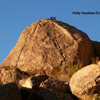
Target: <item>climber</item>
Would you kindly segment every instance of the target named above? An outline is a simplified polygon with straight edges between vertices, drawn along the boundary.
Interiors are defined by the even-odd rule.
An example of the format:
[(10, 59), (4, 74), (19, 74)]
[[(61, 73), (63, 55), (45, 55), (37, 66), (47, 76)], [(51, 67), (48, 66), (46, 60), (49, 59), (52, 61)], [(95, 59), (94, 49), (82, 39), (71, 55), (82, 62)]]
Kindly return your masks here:
[(50, 17), (50, 20), (56, 20), (56, 17)]

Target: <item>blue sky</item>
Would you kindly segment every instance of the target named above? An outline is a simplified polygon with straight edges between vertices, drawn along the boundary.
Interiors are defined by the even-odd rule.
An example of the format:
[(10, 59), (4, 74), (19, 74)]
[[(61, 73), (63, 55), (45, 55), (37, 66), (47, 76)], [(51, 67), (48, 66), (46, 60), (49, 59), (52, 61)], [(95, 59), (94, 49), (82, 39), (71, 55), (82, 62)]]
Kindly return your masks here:
[(56, 16), (56, 19), (59, 20), (63, 21), (71, 25), (72, 25), (88, 34), (88, 35), (92, 41), (93, 40), (100, 41), (100, 14), (98, 15), (76, 15), (72, 14), (73, 10), (74, 12), (77, 11), (81, 12), (83, 11), (85, 12), (90, 11), (94, 12), (96, 11), (100, 11), (100, 0), (0, 0), (0, 63), (4, 60), (16, 43), (22, 31), (28, 26), (39, 19), (48, 18), (51, 16)]

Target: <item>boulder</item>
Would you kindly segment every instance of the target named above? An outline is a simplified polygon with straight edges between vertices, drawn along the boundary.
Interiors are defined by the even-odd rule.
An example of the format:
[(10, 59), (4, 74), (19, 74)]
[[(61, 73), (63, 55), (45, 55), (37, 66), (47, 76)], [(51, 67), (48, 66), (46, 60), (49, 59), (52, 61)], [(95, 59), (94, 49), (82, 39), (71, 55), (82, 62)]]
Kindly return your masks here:
[(89, 100), (85, 98), (91, 98), (93, 94), (99, 93), (100, 89), (100, 66), (99, 66), (95, 64), (90, 64), (92, 65), (89, 65), (79, 70), (74, 74), (70, 80), (70, 87), (73, 94), (80, 98), (84, 100)]
[(20, 70), (16, 68), (15, 68), (4, 67), (0, 68), (0, 84), (5, 84), (9, 83), (14, 82), (19, 86), (19, 80), (21, 80), (21, 79), (29, 77), (29, 74), (26, 73), (21, 71)]
[(71, 93), (69, 89), (69, 85), (68, 84), (64, 84), (63, 82), (56, 80), (50, 77), (47, 79), (47, 76), (42, 77), (40, 76), (36, 77), (30, 77), (27, 79), (26, 80), (24, 83), (25, 84), (20, 85), (22, 86), (21, 91), (22, 96), (24, 99), (25, 100), (68, 100), (66, 99), (71, 100), (77, 100), (77, 98), (73, 95)]
[(0, 68), (0, 84), (5, 84), (13, 82), (17, 82), (17, 74), (15, 69), (12, 69)]
[(49, 78), (40, 84), (40, 87), (48, 89), (52, 91), (62, 92), (66, 92), (69, 91), (69, 85), (68, 84), (64, 84), (64, 82), (59, 81), (54, 79), (54, 78), (49, 77)]
[(44, 75), (40, 75), (36, 76), (31, 76), (25, 79), (21, 79), (19, 82), (20, 86), (23, 87), (33, 89), (35, 90), (38, 89), (40, 84), (48, 78), (48, 76)]
[(27, 88), (32, 89), (33, 84), (32, 83), (31, 77), (28, 77), (30, 78), (24, 79), (19, 80), (19, 83), (21, 87), (23, 87)]
[[(77, 98), (73, 95), (71, 94), (70, 89), (68, 84), (64, 84), (64, 82), (59, 81), (53, 78), (49, 77), (49, 78), (40, 84), (40, 88), (42, 88), (42, 90), (49, 91), (48, 93), (53, 93), (57, 98), (57, 100), (77, 100)], [(44, 92), (43, 91), (43, 93), (44, 93)], [(48, 95), (48, 97), (49, 97), (49, 96)], [(48, 100), (48, 99), (47, 98), (47, 100)], [(51, 99), (50, 98), (50, 100), (51, 100)]]
[(76, 28), (65, 23), (60, 21), (47, 19), (44, 19), (40, 21), (37, 21), (26, 28), (22, 33), (17, 43), (8, 56), (2, 63), (0, 66), (1, 67), (6, 67), (17, 68), (32, 75), (39, 74), (39, 73), (42, 74), (52, 75), (52, 70), (55, 69), (56, 66), (61, 65), (66, 62), (69, 63), (77, 63), (78, 60), (82, 61), (84, 65), (88, 64), (90, 60), (94, 55), (92, 44), (88, 36), (83, 32), (77, 29)]
[(22, 100), (22, 98), (19, 90), (16, 84), (17, 83), (8, 83), (10, 84), (0, 85), (0, 100)]

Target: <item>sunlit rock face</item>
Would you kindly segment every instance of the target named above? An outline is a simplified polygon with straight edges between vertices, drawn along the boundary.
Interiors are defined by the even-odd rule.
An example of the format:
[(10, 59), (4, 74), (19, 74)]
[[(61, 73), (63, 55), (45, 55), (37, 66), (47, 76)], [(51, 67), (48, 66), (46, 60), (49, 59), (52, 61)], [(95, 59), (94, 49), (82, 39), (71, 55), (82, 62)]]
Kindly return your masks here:
[(97, 66), (97, 64), (92, 64), (85, 67), (79, 70), (71, 77), (70, 82), (70, 86), (72, 93), (83, 100), (93, 100), (91, 99), (86, 99), (88, 98), (86, 97), (91, 98), (91, 96), (97, 93), (98, 94), (99, 94), (100, 88), (100, 67), (99, 62)]
[(85, 33), (79, 30), (74, 27), (60, 21), (47, 19), (44, 19), (40, 21), (37, 21), (26, 28), (22, 33), (18, 41), (15, 46), (12, 50), (8, 56), (2, 63), (0, 66), (1, 67), (8, 67), (15, 68), (13, 67), (20, 69), (20, 70), (28, 73), (33, 75), (34, 74), (46, 74), (52, 72), (52, 71), (57, 65), (61, 65), (65, 62), (77, 63), (78, 59), (82, 61), (84, 65), (88, 64), (90, 60), (94, 55), (94, 54), (91, 41)]

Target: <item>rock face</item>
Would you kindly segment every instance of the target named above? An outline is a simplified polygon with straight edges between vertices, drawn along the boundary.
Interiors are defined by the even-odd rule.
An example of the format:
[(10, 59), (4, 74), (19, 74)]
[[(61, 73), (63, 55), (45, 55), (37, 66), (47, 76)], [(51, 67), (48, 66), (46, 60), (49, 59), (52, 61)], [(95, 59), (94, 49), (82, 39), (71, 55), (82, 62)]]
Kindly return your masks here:
[(29, 75), (27, 73), (23, 72), (16, 68), (14, 69), (7, 67), (2, 67), (4, 68), (0, 68), (0, 84), (7, 84), (13, 82), (15, 82), (19, 87), (20, 83), (19, 85), (19, 80), (21, 80), (21, 79), (29, 77)]
[(17, 82), (17, 74), (15, 69), (9, 69), (9, 70), (5, 68), (0, 68), (0, 84), (6, 84), (12, 82)]
[(52, 71), (58, 64), (62, 65), (62, 63), (66, 61), (66, 62), (77, 63), (78, 60), (80, 60), (84, 63), (82, 64), (87, 64), (89, 61), (94, 55), (91, 41), (90, 40), (86, 34), (70, 25), (64, 23), (56, 20), (53, 21), (48, 19), (43, 19), (42, 21), (38, 21), (32, 24), (25, 29), (22, 33), (17, 43), (8, 56), (2, 63), (0, 66), (1, 67), (16, 67), (23, 71), (33, 75), (38, 73), (43, 74), (47, 74), (48, 72), (52, 72)]
[(100, 42), (94, 41), (92, 41), (93, 48), (95, 53), (95, 57), (99, 57), (100, 59)]
[[(72, 77), (70, 81), (70, 85), (72, 93), (78, 97), (84, 100), (89, 100), (85, 98), (89, 97), (87, 98), (91, 97), (92, 94), (99, 93), (100, 89), (100, 65), (92, 64), (90, 65), (89, 65), (76, 72)], [(88, 99), (91, 100), (93, 99)]]

